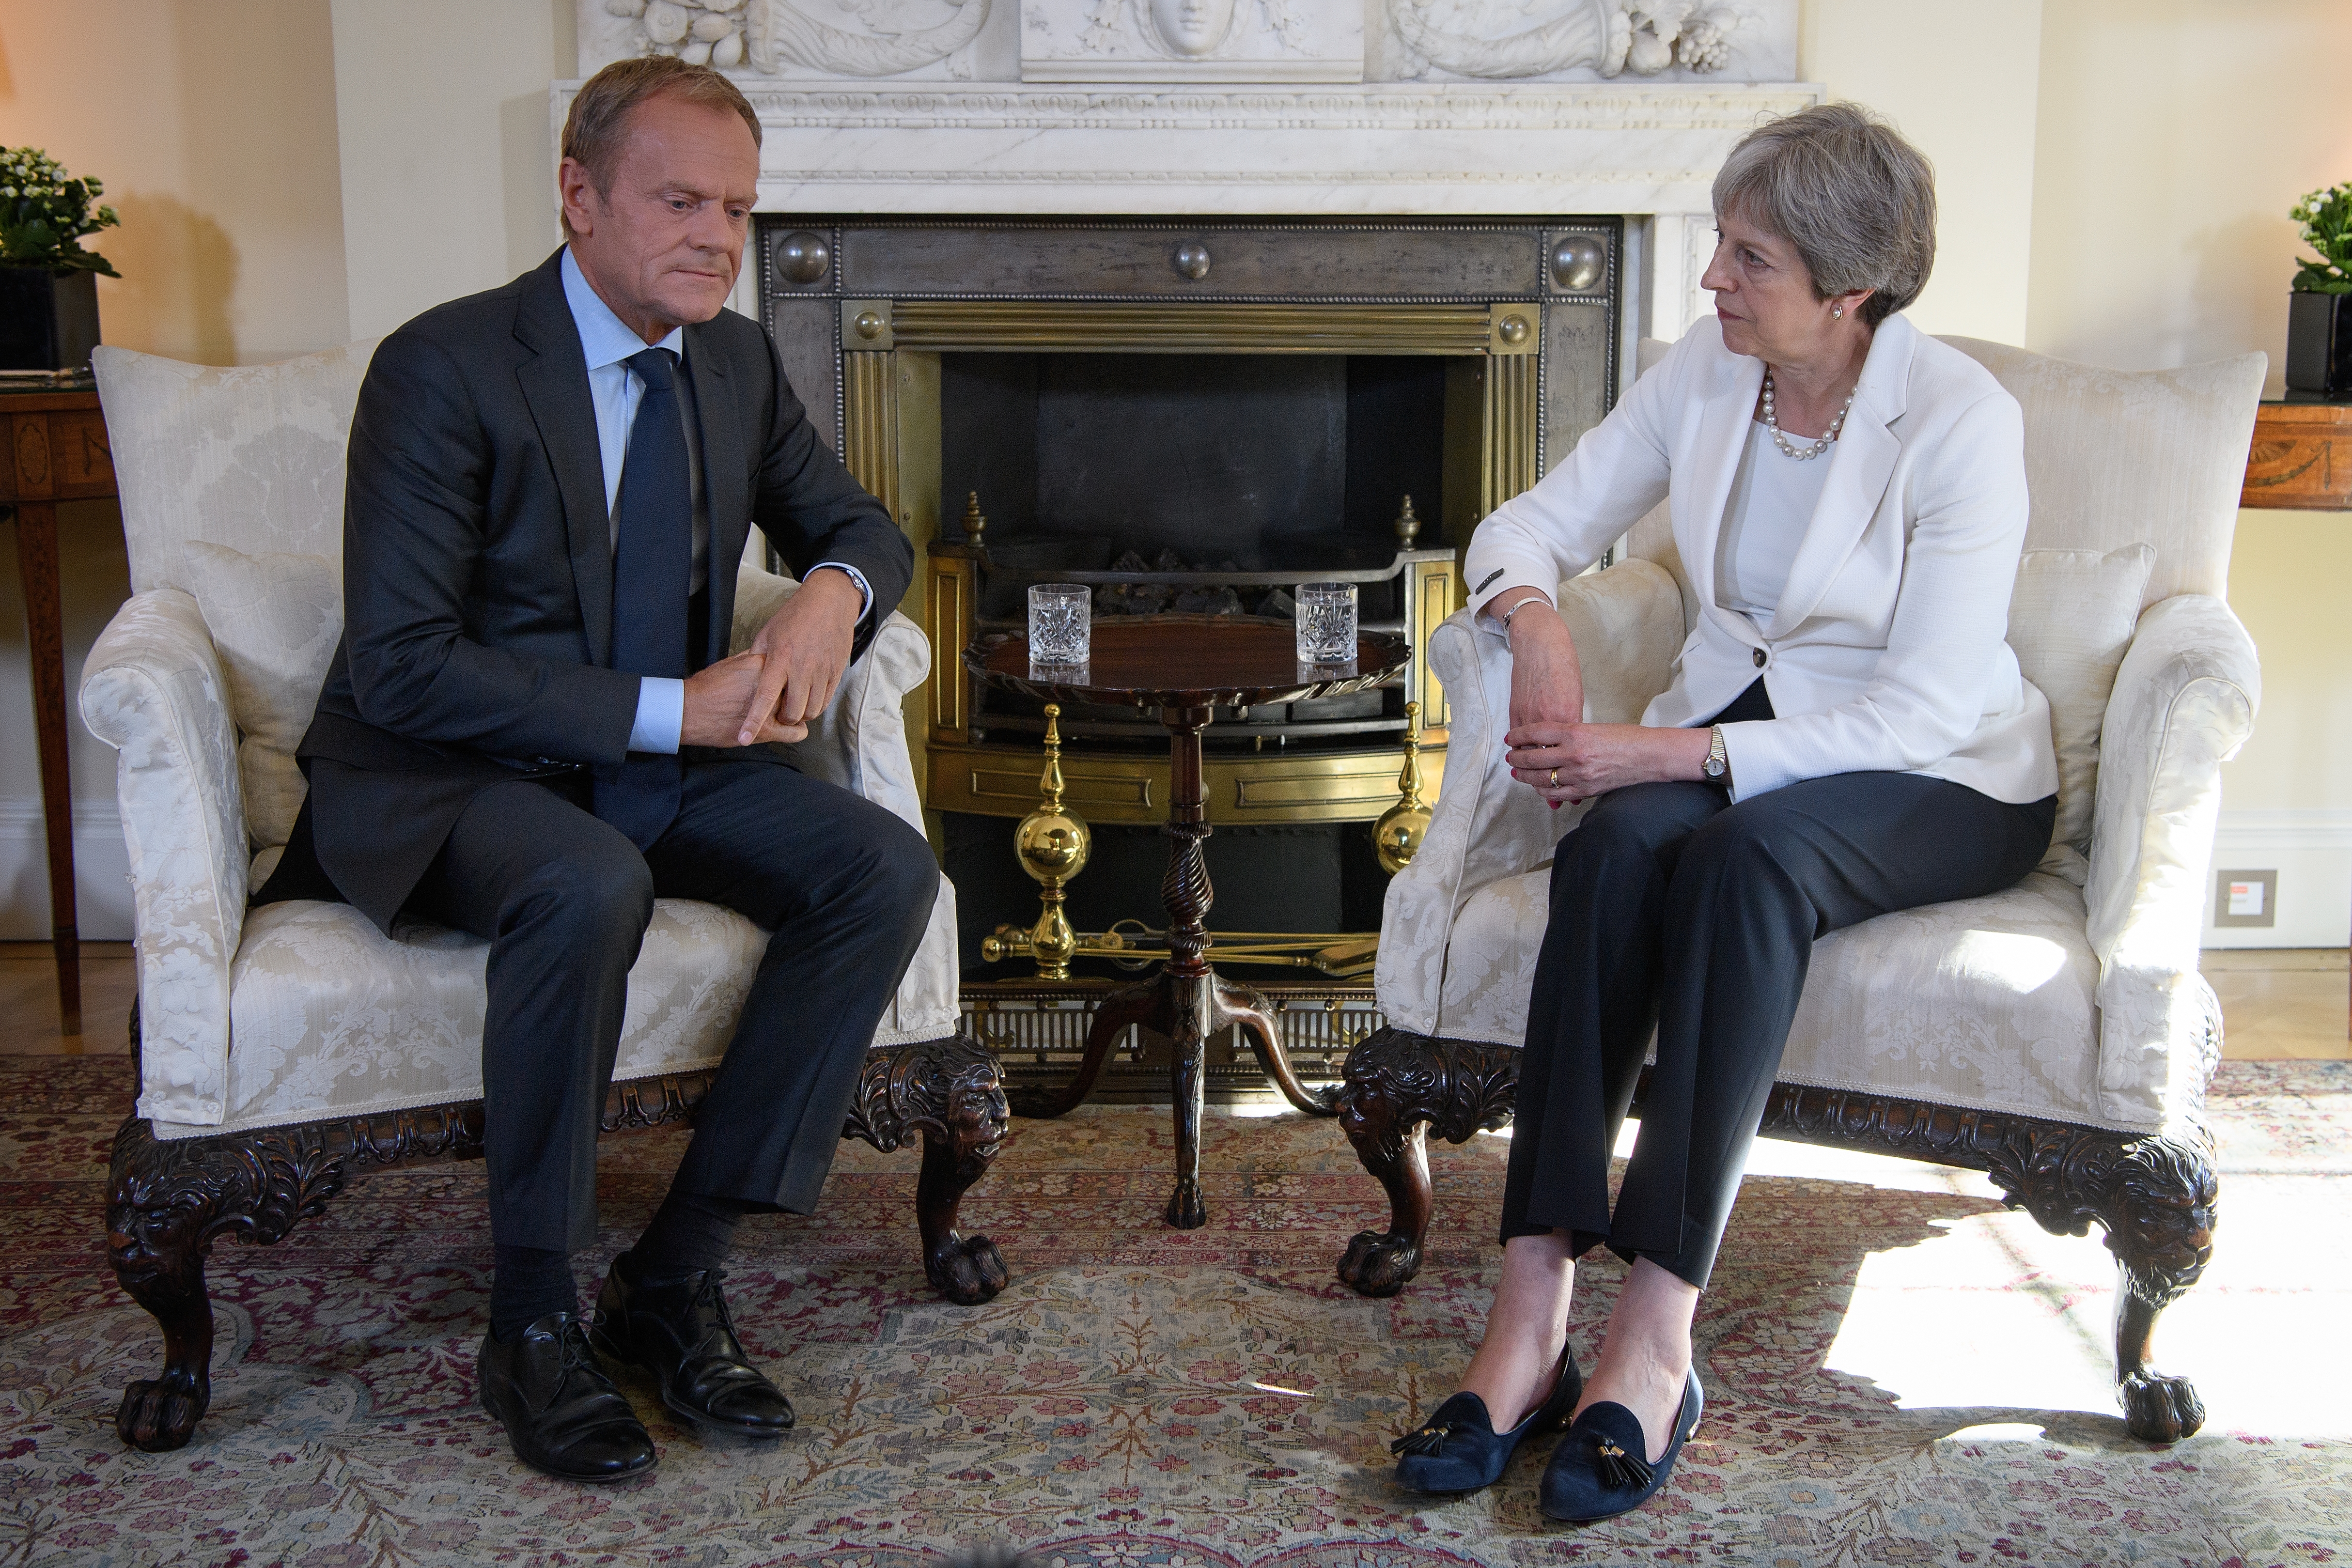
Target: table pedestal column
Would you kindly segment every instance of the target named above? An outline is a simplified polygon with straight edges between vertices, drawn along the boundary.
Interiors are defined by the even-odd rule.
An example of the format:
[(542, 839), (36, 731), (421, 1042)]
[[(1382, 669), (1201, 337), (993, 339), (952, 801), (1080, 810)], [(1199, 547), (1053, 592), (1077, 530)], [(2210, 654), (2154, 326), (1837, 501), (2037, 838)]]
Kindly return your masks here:
[(1061, 1092), (1015, 1095), (1013, 1109), (1022, 1115), (1056, 1116), (1082, 1103), (1095, 1083), (1111, 1048), (1129, 1027), (1138, 1025), (1166, 1036), (1172, 1042), (1171, 1078), (1177, 1178), (1164, 1217), (1178, 1228), (1199, 1228), (1207, 1219), (1199, 1185), (1200, 1131), (1204, 1110), (1204, 1063), (1206, 1040), (1228, 1028), (1240, 1027), (1269, 1076), (1296, 1108), (1313, 1115), (1333, 1114), (1332, 1093), (1309, 1093), (1292, 1070), (1267, 1001), (1252, 988), (1216, 975), (1208, 958), (1211, 938), (1204, 923), (1214, 898), (1202, 846), (1210, 835), (1202, 779), (1202, 734), (1213, 717), (1210, 707), (1168, 707), (1160, 711), (1172, 740), (1170, 817), (1162, 829), (1171, 846), (1161, 893), (1168, 917), (1169, 958), (1150, 978), (1109, 994), (1097, 1010), (1077, 1073)]

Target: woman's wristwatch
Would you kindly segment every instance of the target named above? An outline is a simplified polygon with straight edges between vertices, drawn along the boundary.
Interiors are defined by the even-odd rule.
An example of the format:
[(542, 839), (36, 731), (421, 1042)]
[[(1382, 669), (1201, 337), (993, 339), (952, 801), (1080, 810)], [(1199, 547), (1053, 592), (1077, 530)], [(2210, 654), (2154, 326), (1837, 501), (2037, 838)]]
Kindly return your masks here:
[(1720, 724), (1710, 727), (1710, 748), (1702, 767), (1703, 777), (1710, 783), (1727, 786), (1729, 768), (1724, 733)]

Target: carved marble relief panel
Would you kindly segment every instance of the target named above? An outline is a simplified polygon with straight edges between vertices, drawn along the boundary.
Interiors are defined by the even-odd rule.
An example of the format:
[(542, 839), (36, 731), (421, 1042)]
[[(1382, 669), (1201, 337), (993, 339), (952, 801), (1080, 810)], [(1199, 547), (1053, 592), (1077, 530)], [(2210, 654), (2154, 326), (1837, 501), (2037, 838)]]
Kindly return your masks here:
[(1781, 82), (1795, 78), (1797, 0), (577, 0), (580, 75), (634, 54), (664, 52), (751, 77), (805, 81), (876, 79), (1199, 84), (1449, 81), (1575, 82), (1610, 80)]

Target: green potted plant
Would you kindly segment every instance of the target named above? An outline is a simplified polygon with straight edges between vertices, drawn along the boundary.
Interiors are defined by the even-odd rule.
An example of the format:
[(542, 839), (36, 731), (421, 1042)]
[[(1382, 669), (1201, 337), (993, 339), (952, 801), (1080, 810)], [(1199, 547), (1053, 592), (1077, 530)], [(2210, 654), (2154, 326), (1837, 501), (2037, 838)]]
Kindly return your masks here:
[(2352, 296), (2352, 183), (2343, 183), (2306, 194), (2288, 214), (2299, 225), (2302, 240), (2318, 255), (2302, 259), (2292, 285), (2285, 381), (2290, 390), (2334, 399), (2352, 397), (2352, 319), (2347, 319), (2346, 303)]
[(82, 248), (79, 238), (120, 222), (112, 208), (95, 204), (103, 189), (97, 179), (74, 179), (49, 155), (31, 148), (0, 148), (0, 371), (79, 371), (86, 368), (100, 337), (95, 276), (120, 277), (105, 257)]

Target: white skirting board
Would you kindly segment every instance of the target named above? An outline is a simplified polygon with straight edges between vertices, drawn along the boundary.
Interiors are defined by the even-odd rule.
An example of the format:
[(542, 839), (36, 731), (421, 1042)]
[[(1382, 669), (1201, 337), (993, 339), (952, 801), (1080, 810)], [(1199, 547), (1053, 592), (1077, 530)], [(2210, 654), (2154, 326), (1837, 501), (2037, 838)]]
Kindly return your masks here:
[[(2218, 927), (2212, 924), (2212, 890), (2209, 885), (2204, 947), (2343, 947), (2352, 939), (2352, 810), (2224, 810), (2218, 828), (2213, 871), (2276, 873), (2273, 925)], [(110, 799), (78, 802), (75, 846), (80, 936), (87, 940), (128, 941), (132, 935), (132, 903), (118, 810)], [(0, 798), (0, 940), (39, 940), (49, 935), (47, 888), (41, 810), (37, 799)]]
[[(133, 906), (126, 851), (116, 801), (104, 799), (77, 801), (74, 848), (78, 935), (89, 941), (129, 941), (133, 935)], [(47, 940), (51, 934), (43, 811), (37, 798), (0, 798), (0, 940)]]
[[(2222, 810), (2219, 821), (2212, 867), (2206, 892), (2204, 946), (2227, 948), (2345, 947), (2352, 937), (2352, 810), (2337, 809)], [(2275, 907), (2271, 926), (2214, 925), (2215, 881), (2221, 873), (2275, 873)]]

